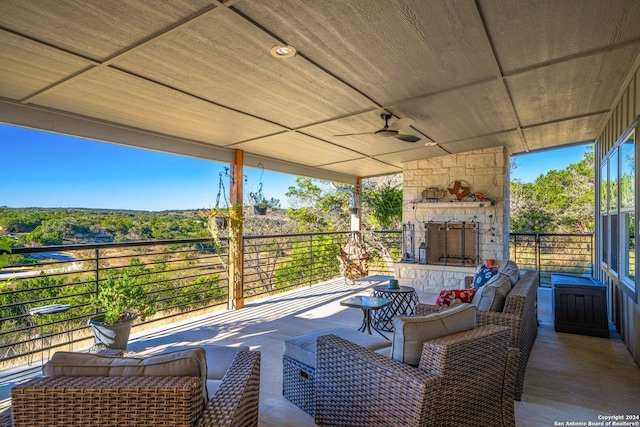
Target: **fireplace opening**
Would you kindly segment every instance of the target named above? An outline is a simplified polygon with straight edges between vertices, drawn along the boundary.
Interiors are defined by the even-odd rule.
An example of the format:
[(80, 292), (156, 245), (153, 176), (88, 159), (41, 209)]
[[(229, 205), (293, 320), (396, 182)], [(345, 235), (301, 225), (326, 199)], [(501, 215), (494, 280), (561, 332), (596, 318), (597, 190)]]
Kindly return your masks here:
[(426, 260), (427, 264), (471, 266), (478, 264), (479, 260), (479, 226), (478, 222), (462, 222), (450, 221), (442, 222), (430, 221), (425, 224)]

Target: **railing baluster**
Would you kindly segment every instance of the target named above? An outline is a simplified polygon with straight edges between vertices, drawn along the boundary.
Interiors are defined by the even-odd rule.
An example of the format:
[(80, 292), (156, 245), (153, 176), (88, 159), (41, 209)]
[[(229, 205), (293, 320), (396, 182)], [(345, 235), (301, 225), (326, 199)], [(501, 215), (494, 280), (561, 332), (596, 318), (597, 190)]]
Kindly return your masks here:
[(313, 255), (313, 235), (309, 235), (309, 264), (310, 268), (309, 275), (309, 283), (308, 285), (309, 287), (313, 285), (314, 262)]
[[(100, 268), (100, 255), (99, 253), (100, 249), (96, 247), (95, 252), (95, 271), (94, 294), (93, 298), (97, 298), (99, 292)], [(98, 314), (96, 309), (94, 306), (94, 315)]]

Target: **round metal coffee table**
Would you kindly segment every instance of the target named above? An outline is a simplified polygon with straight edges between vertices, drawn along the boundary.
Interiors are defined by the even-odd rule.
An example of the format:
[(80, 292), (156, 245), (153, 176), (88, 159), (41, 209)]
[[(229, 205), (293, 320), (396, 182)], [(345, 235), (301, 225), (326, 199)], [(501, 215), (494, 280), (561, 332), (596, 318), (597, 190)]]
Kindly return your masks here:
[(401, 286), (396, 289), (389, 289), (387, 285), (381, 285), (373, 287), (373, 296), (378, 297), (391, 299), (392, 303), (378, 310), (373, 313), (373, 323), (377, 329), (390, 332), (393, 331), (393, 318), (397, 315), (413, 315), (415, 306), (418, 302), (418, 297), (413, 287)]

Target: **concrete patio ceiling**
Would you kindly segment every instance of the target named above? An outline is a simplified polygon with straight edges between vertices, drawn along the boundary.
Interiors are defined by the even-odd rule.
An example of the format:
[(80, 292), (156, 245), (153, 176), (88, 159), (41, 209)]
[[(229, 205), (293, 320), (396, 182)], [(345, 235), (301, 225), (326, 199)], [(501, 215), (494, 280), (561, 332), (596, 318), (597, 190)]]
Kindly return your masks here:
[[(593, 140), (599, 135), (622, 89), (640, 60), (640, 2), (628, 0), (606, 1), (552, 0), (530, 1), (500, 0), (452, 1), (398, 0), (259, 0), (216, 1), (206, 0), (121, 0), (115, 1), (63, 0), (1, 0), (0, 5), (0, 122), (219, 161), (232, 162), (234, 149), (242, 149), (247, 167), (261, 162), (267, 169), (351, 183), (358, 178), (402, 172), (402, 162), (503, 145), (513, 154)], [(414, 143), (373, 134), (335, 137), (339, 134), (373, 132), (383, 127), (382, 111), (392, 112), (391, 122), (404, 116), (416, 120), (401, 132), (422, 138)], [(293, 45), (298, 55), (277, 59), (269, 53), (275, 45)]]

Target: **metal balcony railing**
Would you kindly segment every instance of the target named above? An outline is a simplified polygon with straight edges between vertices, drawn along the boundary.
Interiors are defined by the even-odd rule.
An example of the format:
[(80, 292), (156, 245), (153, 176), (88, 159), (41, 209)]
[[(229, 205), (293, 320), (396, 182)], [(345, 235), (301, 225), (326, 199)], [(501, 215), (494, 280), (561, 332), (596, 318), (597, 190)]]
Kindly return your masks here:
[[(12, 251), (11, 262), (0, 274), (0, 368), (32, 358), (33, 354), (54, 349), (81, 348), (91, 345), (92, 332), (86, 321), (95, 314), (92, 301), (104, 281), (112, 275), (126, 274), (143, 285), (156, 299), (158, 312), (144, 322), (135, 324), (134, 328), (140, 328), (192, 313), (199, 313), (227, 307), (228, 297), (228, 241), (224, 238), (217, 254), (210, 239), (183, 239), (175, 240), (17, 248)], [(274, 293), (339, 277), (337, 253), (351, 236), (351, 232), (244, 236), (243, 297), (251, 298)], [(370, 274), (393, 274), (393, 262), (399, 259), (401, 232), (363, 232), (372, 253)], [(35, 317), (29, 314), (30, 309), (53, 304), (67, 304), (71, 307), (63, 312)]]
[[(244, 241), (244, 296), (249, 297), (282, 292), (292, 288), (312, 285), (316, 283), (340, 277), (338, 254), (340, 248), (345, 246), (352, 234), (351, 232), (327, 232), (325, 233), (313, 233), (255, 236), (245, 236)], [(390, 231), (372, 232), (362, 231), (361, 235), (371, 256), (369, 263), (369, 275), (378, 274), (393, 275), (393, 263), (400, 260), (401, 235), (400, 231)]]
[(594, 239), (593, 233), (572, 234), (550, 233), (510, 233), (510, 256), (522, 270), (540, 270), (540, 287), (551, 287), (551, 274), (557, 272), (576, 274), (586, 274), (593, 275), (594, 251), (593, 243)]
[[(12, 251), (11, 262), (0, 275), (0, 368), (8, 360), (21, 360), (35, 352), (66, 346), (70, 348), (90, 345), (91, 330), (87, 324), (88, 318), (96, 314), (91, 303), (102, 283), (110, 276), (126, 273), (130, 278), (142, 284), (146, 291), (156, 299), (158, 312), (148, 323), (226, 304), (227, 294), (226, 253), (216, 254), (209, 238), (178, 240), (55, 246), (32, 248), (16, 248)], [(32, 309), (52, 304), (66, 304), (71, 306), (64, 312), (34, 317), (28, 313)]]
[[(102, 283), (111, 275), (125, 274), (141, 283), (157, 301), (158, 314), (134, 325), (134, 330), (187, 316), (228, 307), (228, 257), (226, 239), (217, 254), (210, 239), (174, 240), (55, 246), (32, 248), (14, 248), (9, 265), (0, 273), (0, 370), (27, 361), (35, 354), (50, 350), (83, 348), (92, 344), (92, 332), (86, 321), (95, 314), (92, 301)], [(339, 251), (350, 239), (352, 232), (244, 236), (243, 296), (248, 299), (276, 293), (340, 277)], [(576, 235), (513, 233), (511, 237), (511, 256), (523, 269), (539, 269), (542, 273), (542, 286), (549, 285), (551, 272), (590, 273), (593, 257), (593, 238), (592, 234)], [(369, 274), (393, 275), (393, 264), (402, 258), (402, 233), (398, 231), (364, 232), (360, 233), (369, 254)], [(67, 304), (71, 307), (64, 312), (34, 317), (29, 315), (30, 309), (51, 304)]]

